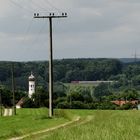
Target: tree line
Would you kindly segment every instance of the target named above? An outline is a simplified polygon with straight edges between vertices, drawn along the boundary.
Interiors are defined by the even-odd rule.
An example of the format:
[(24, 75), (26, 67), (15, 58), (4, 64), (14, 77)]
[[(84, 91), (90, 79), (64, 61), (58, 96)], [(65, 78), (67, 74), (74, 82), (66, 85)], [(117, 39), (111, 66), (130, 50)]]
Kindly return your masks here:
[[(54, 82), (59, 82), (68, 83), (72, 81), (86, 81), (105, 80), (109, 80), (110, 78), (122, 73), (123, 65), (119, 60), (113, 59), (63, 59), (61, 60), (54, 60), (54, 73), (53, 71), (54, 77)], [(28, 90), (28, 76), (30, 75), (31, 71), (33, 72), (36, 78), (36, 81), (37, 85), (42, 86), (46, 86), (48, 82), (48, 62), (42, 61), (38, 61), (40, 62), (14, 62), (15, 74), (14, 72), (16, 84), (16, 88), (22, 90)], [(11, 76), (11, 63), (13, 62), (0, 62), (0, 80), (1, 84), (10, 88)]]
[[(124, 63), (116, 59), (64, 59), (62, 60), (54, 60), (54, 85), (53, 104), (55, 108), (77, 108), (100, 109), (118, 109), (120, 108), (109, 101), (116, 100), (135, 100), (139, 99), (140, 81), (140, 62), (134, 63)], [(37, 62), (14, 62), (14, 73), (15, 77), (16, 89), (16, 102), (18, 102), (22, 97), (26, 97), (24, 107), (48, 107), (48, 62), (42, 61)], [(1, 86), (0, 91), (2, 95), (3, 105), (6, 106), (12, 106), (11, 79), (11, 65), (13, 62), (0, 62), (0, 78)], [(65, 83), (69, 83), (72, 81), (95, 81), (98, 80), (107, 80), (118, 81), (111, 84), (106, 84), (102, 83), (97, 86), (71, 86), (66, 85)], [(36, 92), (30, 100), (27, 96), (28, 84), (28, 77), (32, 71), (36, 78)], [(128, 104), (119, 109), (133, 108), (135, 106)]]

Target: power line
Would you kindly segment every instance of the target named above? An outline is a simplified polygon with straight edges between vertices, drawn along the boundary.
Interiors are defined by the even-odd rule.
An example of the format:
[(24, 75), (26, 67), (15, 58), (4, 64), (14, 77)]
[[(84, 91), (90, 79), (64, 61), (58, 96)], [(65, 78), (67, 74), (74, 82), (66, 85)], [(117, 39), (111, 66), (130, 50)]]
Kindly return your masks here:
[(45, 22), (40, 28), (40, 29), (36, 35), (36, 36), (32, 42), (31, 44), (32, 46), (35, 42), (37, 45), (38, 39), (40, 35), (44, 30), (44, 28), (46, 24)]
[(139, 54), (138, 56), (136, 49), (135, 50), (135, 51), (133, 55), (131, 56), (134, 56), (134, 61), (136, 64), (138, 57), (139, 56), (140, 56)]
[[(47, 8), (43, 7), (34, 1), (32, 0), (30, 1), (38, 8), (42, 9), (46, 11), (46, 9)], [(40, 1), (39, 2), (40, 4)]]
[(33, 24), (33, 19), (31, 19), (28, 26), (26, 31), (24, 35), (23, 44), (25, 43), (27, 36), (29, 33)]
[(48, 5), (49, 5), (57, 11), (61, 13), (63, 12), (58, 8), (53, 5), (49, 0), (44, 0), (44, 2)]
[(9, 0), (12, 4), (19, 8), (21, 8), (28, 11), (29, 12), (33, 12), (34, 10), (33, 8), (32, 10), (26, 7), (24, 7), (18, 3), (12, 0)]

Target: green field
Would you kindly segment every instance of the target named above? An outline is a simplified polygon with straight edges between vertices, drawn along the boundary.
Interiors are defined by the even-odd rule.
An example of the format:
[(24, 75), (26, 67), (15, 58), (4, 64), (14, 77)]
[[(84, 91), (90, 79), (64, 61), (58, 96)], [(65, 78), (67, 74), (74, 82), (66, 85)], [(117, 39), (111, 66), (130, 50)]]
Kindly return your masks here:
[[(68, 121), (69, 119), (63, 115), (64, 116), (59, 115), (59, 111), (53, 119), (48, 118), (48, 109), (44, 108), (40, 108), (42, 109), (21, 109), (17, 110), (17, 114), (16, 116), (8, 117), (0, 117), (0, 140), (5, 139), (12, 137), (19, 136), (29, 133), (41, 130), (48, 128), (64, 123)], [(63, 113), (64, 112), (60, 113), (63, 114)]]
[(139, 140), (140, 138), (140, 111), (135, 110), (125, 111), (105, 111), (97, 110), (99, 111), (91, 110), (57, 110), (57, 116), (52, 119), (47, 118), (47, 115), (45, 115), (49, 112), (45, 109), (20, 109), (22, 110), (18, 110), (18, 115), (15, 117), (4, 117), (0, 118), (0, 139), (13, 138), (11, 137), (19, 136), (33, 132), (34, 132), (45, 129), (54, 127), (67, 122), (70, 121), (78, 116), (81, 118), (76, 122), (62, 128), (57, 129), (52, 131), (42, 133), (24, 138), (26, 140), (33, 140), (31, 139), (38, 140)]
[(26, 138), (26, 140), (34, 139), (35, 140), (83, 140), (139, 140), (140, 138), (140, 112), (138, 111), (94, 111), (78, 110), (74, 110), (70, 112), (72, 113), (81, 116), (81, 121), (71, 126), (57, 130), (53, 131), (55, 132), (40, 134), (42, 135), (37, 135), (33, 137)]

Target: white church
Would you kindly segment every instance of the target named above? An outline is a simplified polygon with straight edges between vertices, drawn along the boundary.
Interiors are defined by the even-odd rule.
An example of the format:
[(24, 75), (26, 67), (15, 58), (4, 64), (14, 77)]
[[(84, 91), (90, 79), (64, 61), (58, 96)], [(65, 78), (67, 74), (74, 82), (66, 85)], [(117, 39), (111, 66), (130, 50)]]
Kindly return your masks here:
[[(28, 83), (29, 81), (28, 85), (29, 83), (28, 96), (30, 99), (35, 92), (35, 77), (31, 71), (31, 74), (28, 78)], [(22, 104), (23, 106), (24, 100), (24, 96), (16, 105), (16, 106), (17, 109), (21, 108)]]
[(33, 94), (34, 92), (35, 94), (35, 77), (31, 71), (31, 74), (28, 79), (29, 81), (29, 86), (28, 97), (31, 98)]

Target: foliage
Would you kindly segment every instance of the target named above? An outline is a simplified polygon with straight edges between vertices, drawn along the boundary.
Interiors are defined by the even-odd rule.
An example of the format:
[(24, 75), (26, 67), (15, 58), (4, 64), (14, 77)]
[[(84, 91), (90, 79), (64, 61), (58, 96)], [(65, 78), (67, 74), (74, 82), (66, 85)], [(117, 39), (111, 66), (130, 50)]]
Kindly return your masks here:
[(96, 87), (94, 91), (94, 96), (99, 100), (103, 99), (102, 98), (102, 97), (111, 95), (112, 94), (109, 89), (109, 85), (107, 84), (102, 83)]
[[(53, 101), (53, 106), (60, 108), (76, 108), (103, 109), (114, 109), (114, 106), (110, 104), (111, 108), (109, 105), (110, 101), (118, 99), (131, 100), (140, 99), (139, 89), (140, 91), (140, 63), (135, 64), (133, 63), (123, 63), (116, 59), (64, 59), (62, 60), (54, 60), (54, 78)], [(14, 62), (15, 66), (14, 72), (16, 87), (16, 103), (23, 97), (27, 96), (28, 86), (28, 77), (32, 70), (36, 78), (36, 93), (33, 95), (31, 100), (27, 98), (26, 102), (24, 107), (48, 107), (48, 102), (49, 98), (48, 91), (48, 62), (38, 61), (40, 62)], [(11, 78), (11, 62), (0, 62), (0, 77), (2, 88), (3, 86), (2, 93), (2, 100), (4, 106), (12, 106)], [(88, 86), (83, 85), (75, 86), (71, 86), (62, 83), (66, 82), (77, 81), (79, 80), (83, 81), (104, 80), (111, 80), (115, 83), (106, 84), (102, 83), (99, 85), (92, 85)]]
[(70, 105), (67, 101), (63, 101), (58, 103), (57, 104), (56, 108), (65, 109), (69, 109), (70, 107)]
[[(86, 81), (93, 80), (106, 80), (110, 78), (110, 76), (119, 74), (122, 70), (122, 64), (119, 60), (113, 59), (65, 59), (61, 60), (55, 60), (54, 63), (54, 81), (57, 82), (69, 82), (79, 80), (83, 81), (84, 80), (88, 80)], [(16, 88), (22, 90), (28, 90), (28, 77), (29, 75), (32, 70), (36, 77), (36, 82), (38, 86), (42, 86), (47, 89), (48, 83), (47, 85), (48, 79), (48, 62), (38, 61), (40, 62), (15, 62), (14, 65), (15, 70), (14, 68), (15, 74), (14, 72), (16, 84)], [(7, 86), (10, 90), (11, 80), (11, 63), (13, 62), (0, 62), (0, 74), (1, 84)]]
[(42, 87), (38, 87), (36, 90), (36, 94), (35, 92), (32, 96), (32, 99), (31, 99), (34, 103), (35, 107), (48, 107), (48, 100), (49, 96), (47, 91)]
[(32, 99), (31, 99), (27, 97), (26, 98), (24, 101), (24, 103), (22, 107), (25, 108), (35, 108), (36, 107), (35, 104)]

